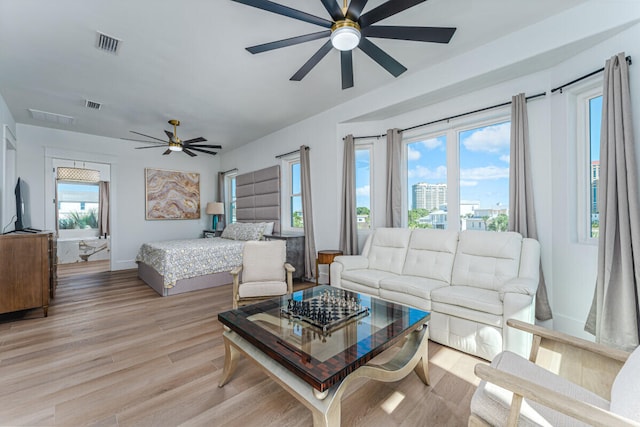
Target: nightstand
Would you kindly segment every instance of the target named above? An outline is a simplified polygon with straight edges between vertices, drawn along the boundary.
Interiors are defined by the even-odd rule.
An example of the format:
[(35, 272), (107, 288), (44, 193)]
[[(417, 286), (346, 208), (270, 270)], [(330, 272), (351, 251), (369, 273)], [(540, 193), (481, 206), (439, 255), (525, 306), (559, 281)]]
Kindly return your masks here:
[(281, 233), (274, 233), (270, 235), (264, 235), (264, 240), (286, 240), (286, 262), (290, 263), (296, 270), (293, 274), (293, 279), (303, 279), (305, 273), (304, 258), (304, 234), (295, 232), (285, 232)]
[(221, 231), (217, 230), (218, 231), (212, 230), (203, 230), (203, 237), (205, 238), (209, 238), (220, 237), (221, 235)]

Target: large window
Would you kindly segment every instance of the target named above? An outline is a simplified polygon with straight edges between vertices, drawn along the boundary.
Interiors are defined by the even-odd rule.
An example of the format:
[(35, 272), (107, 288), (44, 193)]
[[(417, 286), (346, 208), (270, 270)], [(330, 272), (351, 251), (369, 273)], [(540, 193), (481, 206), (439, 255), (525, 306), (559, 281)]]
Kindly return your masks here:
[(371, 229), (372, 219), (371, 201), (372, 189), (372, 156), (373, 148), (372, 144), (365, 144), (361, 145), (357, 145), (355, 149), (355, 174), (356, 196), (356, 204), (357, 226), (358, 230), (367, 230)]
[(406, 221), (409, 228), (462, 229), (506, 231), (508, 226), (510, 133), (510, 122), (504, 120), (494, 121), (480, 125), (452, 127), (437, 133), (407, 140), (405, 154), (406, 162), (407, 214)]

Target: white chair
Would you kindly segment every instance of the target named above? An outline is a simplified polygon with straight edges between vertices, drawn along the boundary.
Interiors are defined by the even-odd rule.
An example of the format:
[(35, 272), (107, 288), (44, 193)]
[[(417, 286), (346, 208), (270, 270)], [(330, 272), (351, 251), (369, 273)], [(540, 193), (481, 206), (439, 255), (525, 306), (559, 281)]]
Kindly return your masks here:
[[(477, 364), (474, 372), (482, 380), (472, 398), (468, 426), (475, 426), (631, 426), (640, 426), (640, 347), (630, 353), (522, 322), (509, 319), (508, 325), (534, 334), (534, 340), (529, 360), (508, 351), (503, 351), (494, 358), (491, 365)], [(616, 365), (615, 369), (622, 365), (608, 390), (607, 381), (602, 381), (599, 387), (592, 388), (597, 394), (535, 364), (542, 340), (548, 340), (565, 345), (567, 349), (595, 354), (601, 360)], [(607, 371), (603, 363), (595, 367), (594, 371), (599, 374)], [(604, 399), (602, 395), (610, 396), (610, 400)]]
[[(286, 262), (286, 242), (282, 240), (274, 240), (272, 241), (246, 241), (243, 250), (243, 265), (235, 268), (230, 272), (233, 278), (233, 308), (281, 295), (293, 293), (292, 276), (295, 268)], [(242, 283), (239, 279), (242, 272)]]

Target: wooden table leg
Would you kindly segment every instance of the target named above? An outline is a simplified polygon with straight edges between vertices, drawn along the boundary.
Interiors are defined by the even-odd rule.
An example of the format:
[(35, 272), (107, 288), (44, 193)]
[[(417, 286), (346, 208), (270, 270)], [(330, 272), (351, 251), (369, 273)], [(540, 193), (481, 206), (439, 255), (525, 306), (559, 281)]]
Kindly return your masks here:
[(237, 362), (241, 353), (234, 348), (230, 343), (226, 336), (223, 335), (223, 339), (225, 347), (225, 360), (224, 364), (223, 373), (218, 386), (222, 387), (228, 382), (235, 371), (237, 366)]

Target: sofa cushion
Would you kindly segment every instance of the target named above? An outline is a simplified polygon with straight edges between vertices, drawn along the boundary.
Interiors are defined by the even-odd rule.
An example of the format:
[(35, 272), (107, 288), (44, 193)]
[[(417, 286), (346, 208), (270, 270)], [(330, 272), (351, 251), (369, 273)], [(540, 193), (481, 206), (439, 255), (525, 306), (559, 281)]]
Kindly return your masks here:
[(506, 281), (518, 276), (522, 241), (522, 236), (518, 233), (512, 232), (466, 231), (460, 232), (457, 250), (453, 266), (451, 284), (455, 285), (470, 286), (498, 291)]
[(436, 302), (453, 306), (471, 309), (475, 311), (501, 316), (503, 313), (503, 305), (498, 292), (490, 290), (468, 286), (450, 286), (436, 289), (431, 292), (431, 299), (434, 304)]
[(458, 233), (455, 231), (449, 231), (425, 229), (414, 229), (412, 233), (402, 272), (405, 275), (418, 276), (433, 279), (444, 282), (448, 285), (451, 281), (451, 272), (458, 241)]
[(423, 277), (410, 276), (405, 275), (389, 278), (385, 278), (378, 283), (381, 290), (388, 290), (406, 294), (426, 300), (431, 300), (431, 294), (432, 290), (443, 287), (448, 286), (448, 283), (441, 281)]
[(398, 276), (393, 273), (370, 269), (358, 269), (356, 270), (351, 270), (343, 271), (342, 276), (342, 281), (347, 282), (354, 282), (370, 288), (377, 294), (377, 291), (381, 280), (394, 278)]
[(376, 230), (373, 236), (367, 257), (369, 258), (369, 268), (371, 269), (401, 274), (411, 234), (411, 229), (387, 228), (381, 228)]

